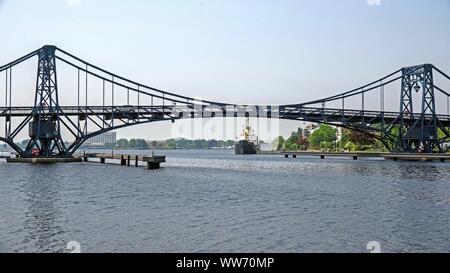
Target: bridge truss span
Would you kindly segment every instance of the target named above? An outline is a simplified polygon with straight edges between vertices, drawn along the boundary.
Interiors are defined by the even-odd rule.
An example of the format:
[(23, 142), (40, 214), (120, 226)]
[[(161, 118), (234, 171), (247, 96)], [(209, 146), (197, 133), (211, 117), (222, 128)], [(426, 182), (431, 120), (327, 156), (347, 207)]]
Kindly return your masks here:
[[(22, 157), (70, 157), (87, 139), (106, 132), (129, 126), (159, 121), (173, 121), (181, 119), (227, 117), (241, 117), (272, 118), (329, 124), (358, 131), (380, 140), (392, 152), (446, 152), (448, 148), (447, 144), (450, 139), (450, 118), (449, 93), (450, 77), (439, 69), (430, 64), (403, 68), (361, 87), (322, 99), (302, 103), (281, 105), (243, 105), (200, 100), (159, 89), (130, 80), (101, 68), (55, 46), (45, 46), (12, 62), (0, 67), (0, 77), (4, 83), (4, 102), (0, 107), (0, 118), (4, 124), (4, 133), (0, 134), (0, 140), (8, 144)], [(24, 96), (17, 95), (13, 86), (13, 74), (17, 67), (35, 58), (37, 59), (37, 75), (32, 77), (37, 79), (34, 89), (34, 102), (17, 105), (11, 99)], [(27, 130), (29, 139), (25, 148), (21, 147), (15, 143), (16, 138)], [(398, 104), (391, 109), (386, 106), (394, 96), (398, 98)], [(63, 88), (60, 84), (61, 77), (65, 83)], [(56, 72), (61, 70), (65, 72), (62, 76)], [(69, 135), (72, 141), (67, 141), (65, 135)], [(65, 74), (74, 76), (65, 79)], [(439, 84), (434, 77), (440, 77)]]

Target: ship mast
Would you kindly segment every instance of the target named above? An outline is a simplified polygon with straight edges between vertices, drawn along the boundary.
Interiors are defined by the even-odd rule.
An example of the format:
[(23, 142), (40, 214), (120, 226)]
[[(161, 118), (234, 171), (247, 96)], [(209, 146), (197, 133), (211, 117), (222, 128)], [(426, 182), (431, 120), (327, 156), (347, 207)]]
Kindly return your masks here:
[(251, 130), (249, 118), (250, 117), (246, 117), (244, 132), (244, 140), (249, 141), (250, 139)]

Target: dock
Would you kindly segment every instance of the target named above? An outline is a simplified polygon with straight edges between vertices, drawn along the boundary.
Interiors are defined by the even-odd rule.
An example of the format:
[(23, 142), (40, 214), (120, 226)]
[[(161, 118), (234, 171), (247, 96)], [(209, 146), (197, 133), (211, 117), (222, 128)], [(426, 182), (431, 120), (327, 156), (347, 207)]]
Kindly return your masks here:
[(47, 157), (40, 157), (26, 158), (6, 157), (7, 164), (8, 163), (24, 163), (39, 164), (43, 164), (64, 163), (68, 163), (81, 162), (81, 158), (71, 157), (67, 158), (57, 157), (45, 158)]
[[(140, 166), (140, 162), (144, 163), (147, 169), (159, 169), (161, 164), (162, 163), (166, 162), (166, 156), (158, 156), (154, 155), (150, 156), (134, 155), (125, 155), (121, 154), (115, 155), (110, 154), (94, 153), (85, 153), (80, 158), (84, 162), (90, 162), (103, 164), (107, 164), (107, 160), (118, 160), (121, 166), (133, 166), (138, 167)], [(92, 161), (92, 159), (96, 159), (98, 161)]]
[(137, 155), (130, 155), (118, 154), (116, 155), (100, 153), (86, 153), (72, 157), (43, 157), (21, 158), (14, 154), (10, 153), (4, 153), (0, 155), (0, 159), (6, 159), (6, 163), (18, 163), (41, 164), (64, 163), (83, 162), (87, 162), (105, 164), (116, 164), (117, 160), (121, 166), (132, 166), (139, 167), (143, 163), (147, 169), (159, 169), (162, 163), (166, 162), (166, 156), (161, 156), (153, 155), (149, 156)]
[(320, 157), (320, 159), (323, 159), (331, 157), (341, 157), (352, 158), (353, 160), (357, 160), (361, 158), (375, 158), (396, 161), (420, 161), (424, 162), (431, 161), (438, 161), (443, 163), (450, 160), (450, 154), (418, 154), (398, 153), (364, 152), (282, 152), (281, 154), (286, 158), (293, 157), (291, 158), (304, 157)]

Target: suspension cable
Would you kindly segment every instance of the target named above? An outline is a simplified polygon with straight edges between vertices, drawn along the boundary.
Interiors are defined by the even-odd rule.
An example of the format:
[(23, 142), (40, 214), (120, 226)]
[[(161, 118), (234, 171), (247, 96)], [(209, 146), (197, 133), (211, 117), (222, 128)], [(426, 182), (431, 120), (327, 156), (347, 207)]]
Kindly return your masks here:
[(114, 92), (115, 94), (114, 90), (114, 86), (115, 78), (116, 77), (112, 76), (112, 90), (111, 88), (112, 92), (111, 90), (112, 94), (112, 113), (111, 126), (114, 126)]
[[(77, 73), (77, 111), (80, 112), (80, 71), (78, 68)], [(80, 127), (80, 115), (77, 115), (78, 125), (77, 136), (80, 137), (80, 133), (81, 133), (79, 129)]]
[[(181, 99), (187, 99), (192, 101), (194, 103), (195, 99), (181, 95), (159, 89), (138, 83), (134, 81), (125, 78), (94, 65), (75, 56), (59, 48), (57, 48), (58, 51), (68, 56), (77, 61), (90, 66), (90, 67), (102, 72), (110, 76), (114, 76), (116, 78), (128, 83), (146, 88), (147, 89), (167, 95), (175, 97)], [(208, 101), (204, 101), (202, 102), (222, 106), (229, 105), (224, 103), (218, 102)], [(77, 66), (76, 65), (68, 61), (63, 59), (64, 61), (69, 64), (73, 66)], [(146, 93), (150, 95), (149, 93), (141, 91), (142, 93)], [(136, 90), (131, 89), (131, 90), (136, 91)], [(62, 59), (60, 56), (59, 59)]]
[(9, 96), (9, 121), (8, 132), (8, 136), (10, 136), (11, 132), (11, 123), (12, 105), (12, 67), (10, 67), (9, 72), (10, 70), (9, 77)]
[[(286, 107), (293, 106), (304, 105), (308, 105), (320, 103), (324, 101), (332, 101), (337, 99), (350, 97), (358, 95), (364, 92), (368, 92), (381, 87), (387, 85), (396, 81), (403, 78), (405, 75), (409, 75), (413, 74), (420, 69), (421, 69), (421, 66), (418, 66), (410, 71), (404, 75), (399, 76), (392, 79), (381, 84), (374, 86), (373, 85), (392, 77), (393, 76), (404, 70), (400, 69), (378, 80), (361, 87), (345, 92), (329, 97), (304, 103), (299, 104), (295, 104), (285, 105)], [(367, 89), (366, 90), (367, 87), (371, 87)], [(360, 91), (363, 90), (365, 91)]]
[(5, 65), (1, 66), (0, 67), (0, 72), (2, 72), (5, 70), (10, 68), (27, 60), (30, 58), (35, 56), (41, 49), (38, 49), (24, 56), (9, 63)]
[[(138, 123), (140, 120), (140, 94), (138, 91), (137, 96), (138, 110), (137, 108), (138, 115)], [(137, 89), (140, 90), (140, 86), (138, 84)]]
[(450, 80), (450, 76), (445, 73), (433, 65), (433, 68), (440, 74), (449, 80)]
[(380, 91), (380, 108), (381, 112), (384, 112), (385, 108), (384, 94), (385, 92), (384, 87), (386, 86), (384, 86), (382, 81), (380, 81), (380, 86), (381, 84)]
[[(150, 93), (140, 90), (138, 90), (135, 88), (127, 86), (121, 83), (116, 82), (106, 78), (91, 71), (87, 71), (83, 68), (71, 63), (64, 59), (58, 56), (56, 56), (57, 59), (70, 65), (82, 71), (83, 72), (89, 73), (90, 75), (113, 84), (123, 88), (128, 88), (133, 91), (135, 92), (139, 92), (146, 95), (151, 96), (153, 96), (160, 99), (163, 99), (163, 96)], [(183, 102), (176, 99), (172, 99), (170, 100), (182, 103), (184, 103)], [(115, 79), (117, 77), (113, 76), (111, 76)], [(202, 102), (206, 102), (208, 101), (204, 101)]]
[[(5, 80), (5, 107), (8, 108), (8, 70), (5, 71), (5, 77), (6, 75)], [(6, 117), (5, 119), (5, 136), (7, 136), (7, 125), (8, 123)]]
[(88, 132), (88, 66), (86, 63), (86, 69), (85, 84), (86, 88), (85, 93), (85, 110), (86, 114), (85, 121), (85, 133), (87, 136)]
[(6, 78), (5, 79), (5, 106), (7, 109), (8, 105), (7, 106), (8, 98), (8, 70), (6, 70), (5, 73)]
[[(103, 79), (102, 90), (102, 109), (104, 113), (105, 111), (105, 82)], [(105, 127), (105, 122), (103, 118), (103, 130)]]

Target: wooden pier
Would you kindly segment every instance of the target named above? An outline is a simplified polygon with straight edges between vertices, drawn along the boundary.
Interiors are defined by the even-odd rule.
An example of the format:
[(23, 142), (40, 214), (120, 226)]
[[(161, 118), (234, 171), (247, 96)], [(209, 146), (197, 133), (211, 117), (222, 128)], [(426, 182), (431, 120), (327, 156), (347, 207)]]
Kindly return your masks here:
[(100, 161), (95, 161), (95, 163), (106, 164), (106, 160), (118, 160), (121, 166), (132, 166), (139, 167), (139, 162), (143, 162), (146, 166), (147, 169), (160, 169), (160, 164), (166, 162), (166, 156), (159, 156), (151, 155), (153, 156), (130, 155), (125, 155), (121, 154), (115, 155), (110, 154), (92, 153), (85, 153), (80, 158), (85, 162), (94, 162), (89, 159), (97, 159)]
[[(141, 162), (145, 165), (147, 169), (159, 169), (162, 163), (166, 162), (166, 156), (158, 156), (154, 155), (150, 156), (134, 155), (129, 155), (117, 154), (117, 155), (98, 153), (87, 153), (83, 154), (73, 157), (43, 157), (21, 158), (14, 154), (0, 154), (0, 159), (6, 159), (6, 163), (19, 163), (42, 164), (63, 163), (84, 162), (88, 162), (104, 164), (116, 164), (110, 161), (118, 161), (120, 165), (125, 166), (132, 166), (139, 167)], [(92, 161), (93, 159), (97, 159), (96, 161)]]
[(70, 163), (81, 162), (81, 158), (71, 157), (49, 157), (51, 158), (43, 157), (22, 158), (18, 157), (8, 157), (10, 158), (6, 158), (7, 163), (22, 163), (39, 164), (43, 164), (64, 163)]
[(417, 154), (395, 153), (357, 152), (282, 152), (281, 154), (286, 158), (293, 157), (291, 158), (304, 157), (319, 157), (323, 159), (331, 157), (341, 157), (352, 158), (353, 160), (357, 160), (361, 158), (375, 158), (396, 161), (424, 161), (422, 162), (431, 161), (438, 161), (443, 162), (450, 161), (450, 154)]

